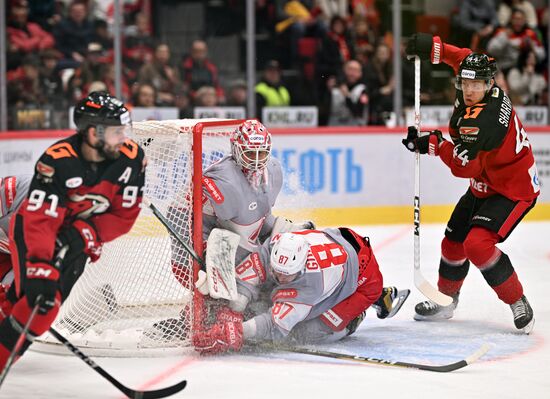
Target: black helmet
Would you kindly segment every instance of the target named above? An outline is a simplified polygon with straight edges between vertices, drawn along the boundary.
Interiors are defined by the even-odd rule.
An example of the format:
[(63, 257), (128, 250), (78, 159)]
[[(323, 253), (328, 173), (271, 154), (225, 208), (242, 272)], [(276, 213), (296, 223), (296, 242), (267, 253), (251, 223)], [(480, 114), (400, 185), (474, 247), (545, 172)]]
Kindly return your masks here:
[(477, 53), (470, 53), (461, 63), (459, 69), (458, 77), (465, 79), (478, 79), (487, 81), (493, 78), (497, 72), (497, 68), (495, 59), (485, 54)]
[(116, 126), (125, 125), (131, 123), (131, 119), (128, 109), (124, 106), (123, 102), (112, 96), (107, 92), (91, 92), (88, 96), (78, 102), (74, 109), (73, 118), (79, 132), (85, 132), (89, 126)]

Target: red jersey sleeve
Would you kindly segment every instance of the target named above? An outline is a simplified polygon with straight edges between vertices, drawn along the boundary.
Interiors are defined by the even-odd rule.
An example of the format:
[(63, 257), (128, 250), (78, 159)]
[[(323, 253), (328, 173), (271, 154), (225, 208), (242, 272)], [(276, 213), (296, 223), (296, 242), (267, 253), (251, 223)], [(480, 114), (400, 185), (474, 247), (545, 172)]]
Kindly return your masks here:
[(453, 68), (455, 73), (457, 75), (459, 66), (463, 59), (471, 53), (472, 53), (472, 50), (465, 48), (461, 48), (442, 42), (439, 36), (434, 36), (433, 41), (432, 47), (431, 60), (433, 64), (438, 64), (443, 62)]

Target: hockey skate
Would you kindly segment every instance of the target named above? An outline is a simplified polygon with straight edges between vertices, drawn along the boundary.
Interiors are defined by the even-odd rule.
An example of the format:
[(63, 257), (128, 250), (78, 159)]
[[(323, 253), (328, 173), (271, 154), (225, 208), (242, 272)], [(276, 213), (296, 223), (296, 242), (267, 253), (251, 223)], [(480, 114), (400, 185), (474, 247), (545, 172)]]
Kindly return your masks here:
[(454, 311), (457, 307), (459, 294), (452, 295), (453, 301), (450, 305), (446, 306), (442, 306), (430, 300), (418, 303), (415, 307), (415, 311), (414, 320), (420, 321), (441, 320), (445, 319), (449, 319), (453, 317)]
[(514, 318), (514, 324), (518, 330), (522, 330), (525, 334), (529, 334), (533, 329), (535, 321), (533, 311), (528, 301), (524, 295), (518, 300), (514, 303), (510, 305)]
[(410, 293), (410, 289), (399, 290), (395, 287), (384, 287), (381, 295), (379, 299), (371, 306), (376, 310), (377, 316), (380, 319), (391, 318), (398, 312), (408, 297)]
[(346, 336), (348, 336), (352, 334), (356, 331), (358, 327), (364, 319), (366, 315), (366, 311), (363, 311), (362, 313), (355, 318), (349, 322), (349, 323), (346, 327)]

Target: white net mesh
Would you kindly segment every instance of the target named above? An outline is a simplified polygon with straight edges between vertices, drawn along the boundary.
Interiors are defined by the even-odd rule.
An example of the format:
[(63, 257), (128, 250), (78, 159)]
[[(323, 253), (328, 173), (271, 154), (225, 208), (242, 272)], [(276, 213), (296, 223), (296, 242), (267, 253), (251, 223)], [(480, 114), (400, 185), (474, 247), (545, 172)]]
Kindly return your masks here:
[[(189, 350), (192, 321), (193, 285), (192, 258), (169, 234), (148, 208), (144, 206), (133, 228), (127, 235), (105, 245), (100, 261), (88, 265), (61, 309), (54, 326), (75, 345), (86, 349), (87, 353), (99, 356), (148, 356)], [(167, 218), (183, 239), (193, 245), (193, 149), (193, 130), (200, 120), (186, 119), (170, 121), (150, 121), (134, 123), (134, 139), (144, 148), (148, 161), (144, 194)], [(206, 123), (202, 131), (202, 168), (230, 153), (229, 136), (239, 121), (231, 121), (229, 125), (216, 122)], [(33, 345), (34, 350), (57, 352), (54, 339), (46, 334)]]

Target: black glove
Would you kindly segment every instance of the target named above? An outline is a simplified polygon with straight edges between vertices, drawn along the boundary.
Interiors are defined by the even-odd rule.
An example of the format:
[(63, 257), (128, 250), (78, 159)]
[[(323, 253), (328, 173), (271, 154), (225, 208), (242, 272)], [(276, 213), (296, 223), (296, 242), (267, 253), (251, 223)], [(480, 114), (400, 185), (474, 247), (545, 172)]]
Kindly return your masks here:
[(431, 54), (433, 42), (433, 35), (425, 33), (417, 33), (412, 35), (409, 39), (407, 43), (406, 50), (406, 55), (416, 55), (422, 60), (431, 60)]
[(409, 151), (413, 152), (417, 151), (421, 154), (427, 154), (435, 156), (439, 155), (439, 146), (441, 142), (445, 140), (442, 135), (442, 133), (440, 130), (436, 130), (428, 132), (423, 132), (426, 134), (419, 136), (416, 127), (412, 126), (408, 126), (408, 131), (407, 138), (402, 140), (402, 142)]
[(58, 269), (49, 263), (40, 261), (34, 262), (28, 261), (26, 264), (26, 275), (24, 291), (28, 304), (32, 309), (38, 302), (39, 306), (39, 313), (44, 314), (54, 307), (55, 303), (55, 298), (58, 287), (58, 282), (60, 274)]

